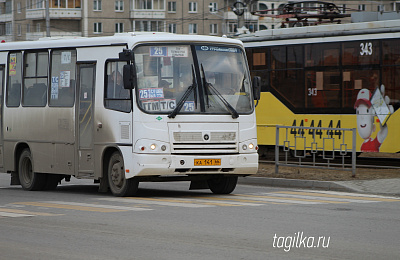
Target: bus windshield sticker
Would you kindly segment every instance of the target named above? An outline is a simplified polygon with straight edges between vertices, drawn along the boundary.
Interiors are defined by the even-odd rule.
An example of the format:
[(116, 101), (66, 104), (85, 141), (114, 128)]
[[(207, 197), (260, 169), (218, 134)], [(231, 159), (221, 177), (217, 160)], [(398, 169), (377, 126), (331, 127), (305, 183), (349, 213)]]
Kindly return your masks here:
[(13, 53), (14, 54), (10, 54), (9, 71), (9, 75), (11, 76), (15, 76), (17, 73), (16, 69), (17, 63), (17, 54)]
[(59, 78), (57, 77), (52, 77), (51, 80), (51, 99), (56, 100), (58, 99), (58, 92), (59, 82)]
[(189, 50), (187, 46), (173, 46), (163, 47), (151, 46), (150, 49), (150, 56), (155, 57), (188, 57)]
[[(159, 111), (166, 112), (174, 110), (176, 106), (176, 99), (163, 99), (161, 100), (150, 100), (142, 101), (142, 105), (145, 110), (148, 111)], [(186, 101), (183, 107), (183, 111), (188, 112), (193, 112), (194, 110), (194, 101)]]
[(70, 73), (71, 75), (70, 71), (60, 71), (60, 76), (59, 85), (60, 89), (62, 87), (70, 87)]
[(205, 51), (222, 52), (238, 53), (241, 51), (237, 48), (227, 47), (213, 46), (209, 46), (204, 45), (200, 46), (196, 46), (196, 50), (199, 51)]
[(71, 53), (70, 51), (68, 52), (62, 52), (61, 55), (61, 64), (70, 64), (71, 62)]
[(148, 88), (144, 89), (140, 89), (139, 92), (139, 98), (142, 99), (160, 99), (164, 98), (163, 88)]

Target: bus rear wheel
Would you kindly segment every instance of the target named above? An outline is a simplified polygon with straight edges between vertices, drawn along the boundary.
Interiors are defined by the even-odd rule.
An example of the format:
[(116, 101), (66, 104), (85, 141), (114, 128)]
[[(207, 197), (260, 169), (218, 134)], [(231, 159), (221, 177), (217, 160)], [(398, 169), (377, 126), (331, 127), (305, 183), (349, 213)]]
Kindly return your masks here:
[(122, 197), (129, 196), (134, 196), (138, 189), (138, 181), (132, 178), (130, 179), (126, 179), (124, 165), (122, 155), (118, 152), (114, 152), (110, 158), (108, 166), (108, 177), (109, 185), (110, 189), (114, 196)]
[(43, 190), (45, 185), (46, 185), (46, 175), (44, 174), (34, 172), (31, 153), (29, 149), (24, 149), (26, 150), (23, 150), (19, 158), (18, 171), (20, 182), (23, 189), (32, 191), (35, 190)]
[(216, 178), (210, 179), (208, 180), (208, 184), (211, 191), (216, 194), (230, 194), (235, 189), (237, 184), (238, 178), (237, 176), (222, 176)]

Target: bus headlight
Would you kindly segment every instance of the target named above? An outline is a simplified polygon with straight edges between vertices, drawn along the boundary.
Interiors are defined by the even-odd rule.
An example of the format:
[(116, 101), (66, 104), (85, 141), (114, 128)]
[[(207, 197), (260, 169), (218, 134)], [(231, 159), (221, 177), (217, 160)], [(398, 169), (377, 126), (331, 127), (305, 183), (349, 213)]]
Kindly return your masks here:
[(144, 139), (142, 139), (137, 141), (134, 148), (135, 152), (142, 153), (168, 153), (169, 151), (169, 147), (168, 143), (152, 140)]
[(253, 153), (257, 151), (257, 140), (253, 139), (252, 140), (244, 141), (246, 142), (241, 142), (239, 146), (240, 147), (240, 151), (238, 152), (245, 153)]

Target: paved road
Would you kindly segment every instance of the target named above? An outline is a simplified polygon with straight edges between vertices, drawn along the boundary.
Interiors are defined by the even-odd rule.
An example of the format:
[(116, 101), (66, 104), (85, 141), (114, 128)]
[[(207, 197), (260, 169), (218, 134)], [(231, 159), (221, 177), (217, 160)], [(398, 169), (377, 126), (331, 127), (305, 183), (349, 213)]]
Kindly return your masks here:
[(399, 242), (400, 220), (400, 198), (328, 191), (303, 190), (239, 185), (233, 194), (225, 196), (214, 195), (207, 191), (188, 191), (188, 183), (141, 183), (138, 197), (118, 198), (97, 192), (97, 186), (88, 181), (76, 180), (58, 187), (56, 191), (38, 192), (23, 191), (20, 187), (9, 186), (9, 176), (0, 173), (0, 259), (202, 259), (393, 259), (397, 259), (400, 254)]

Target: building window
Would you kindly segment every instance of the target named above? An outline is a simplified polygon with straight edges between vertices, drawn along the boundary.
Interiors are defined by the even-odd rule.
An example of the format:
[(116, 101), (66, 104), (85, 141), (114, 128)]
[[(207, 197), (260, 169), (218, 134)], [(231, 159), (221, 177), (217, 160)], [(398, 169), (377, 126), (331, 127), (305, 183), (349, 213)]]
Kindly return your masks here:
[(176, 3), (175, 1), (173, 2), (168, 2), (168, 12), (175, 13), (176, 13)]
[(138, 9), (153, 10), (161, 10), (165, 11), (165, 7), (164, 4), (165, 0), (134, 0), (134, 9)]
[[(49, 0), (49, 7), (52, 8), (80, 8), (81, 6), (81, 0)], [(40, 1), (42, 0), (37, 0)]]
[(366, 5), (364, 4), (359, 4), (358, 6), (358, 10), (361, 11), (365, 11), (366, 9)]
[(197, 34), (197, 24), (189, 24), (189, 34)]
[(197, 13), (197, 2), (189, 2), (189, 13)]
[(45, 1), (40, 0), (36, 0), (36, 7), (37, 9), (41, 9), (45, 7), (44, 6)]
[(346, 4), (343, 4), (342, 7), (342, 12), (343, 14), (346, 13)]
[(10, 22), (11, 23), (6, 23), (6, 35), (12, 35), (13, 33), (12, 27), (12, 23)]
[(218, 33), (218, 24), (210, 24), (210, 35), (217, 35)]
[(101, 22), (98, 22), (94, 23), (94, 28), (93, 32), (96, 33), (102, 33), (102, 24)]
[(385, 10), (385, 9), (384, 5), (378, 5), (377, 7), (377, 11), (380, 12), (384, 12)]
[(237, 31), (237, 23), (229, 22), (228, 25), (228, 33), (236, 33)]
[(124, 31), (124, 24), (122, 23), (115, 23), (115, 33), (123, 33)]
[(218, 12), (218, 3), (214, 2), (213, 2), (209, 4), (209, 11), (210, 13), (214, 13)]
[(140, 20), (136, 20), (138, 21), (134, 21), (134, 31), (148, 31), (159, 32), (163, 32), (165, 27), (163, 21), (156, 21)]
[(21, 4), (19, 1), (17, 4), (17, 13), (21, 13)]
[(22, 35), (22, 25), (21, 24), (17, 24), (17, 35), (20, 36)]
[(123, 11), (124, 9), (124, 1), (117, 0), (116, 2), (115, 0), (115, 11)]
[(27, 24), (26, 27), (26, 32), (29, 33), (31, 32), (31, 24)]
[(94, 0), (93, 3), (93, 10), (96, 11), (101, 11), (102, 9), (102, 0)]
[(169, 24), (168, 27), (168, 32), (171, 33), (177, 33), (177, 29), (175, 28), (177, 28), (176, 24)]
[(36, 32), (41, 32), (41, 27), (40, 23), (37, 23), (36, 26)]

